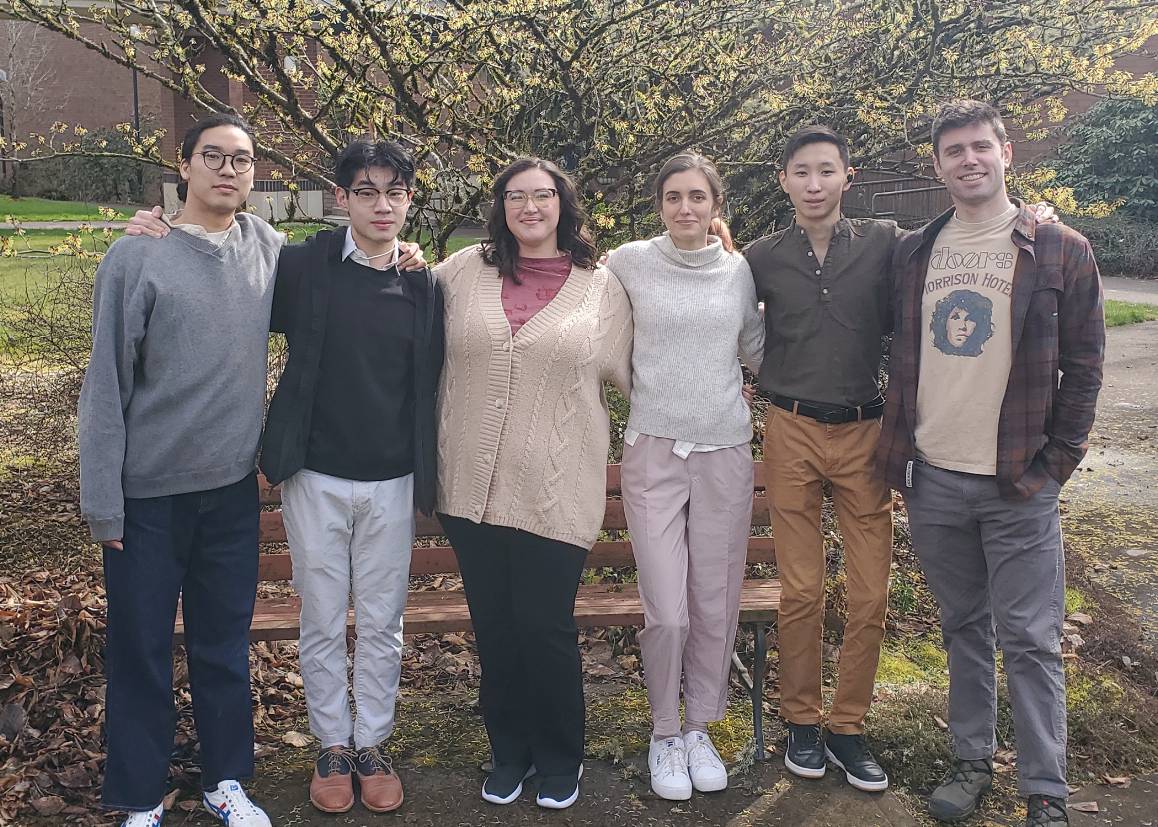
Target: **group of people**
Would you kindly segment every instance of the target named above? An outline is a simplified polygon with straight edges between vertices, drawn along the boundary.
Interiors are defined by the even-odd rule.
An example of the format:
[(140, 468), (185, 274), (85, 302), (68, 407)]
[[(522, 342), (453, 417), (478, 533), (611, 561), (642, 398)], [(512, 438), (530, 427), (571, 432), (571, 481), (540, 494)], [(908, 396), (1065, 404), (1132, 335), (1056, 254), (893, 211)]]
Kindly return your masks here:
[[(1020, 783), (1032, 827), (1066, 824), (1066, 728), (1060, 637), (1065, 585), (1057, 493), (1084, 453), (1100, 383), (1104, 336), (1099, 275), (1087, 240), (1008, 197), (1003, 176), (1012, 154), (998, 111), (975, 100), (945, 104), (933, 122), (934, 163), (955, 206), (919, 232), (901, 232), (893, 222), (845, 218), (840, 204), (853, 176), (846, 139), (824, 126), (806, 127), (787, 139), (778, 176), (796, 211), (791, 225), (737, 252), (724, 221), (726, 191), (715, 165), (695, 152), (673, 156), (655, 176), (655, 208), (667, 231), (598, 256), (575, 182), (551, 161), (522, 157), (495, 176), (486, 240), (428, 270), (418, 249), (399, 240), (417, 181), (412, 157), (398, 143), (354, 141), (335, 159), (335, 196), (351, 223), (296, 245), (241, 209), (252, 185), (256, 146), (248, 126), (234, 115), (213, 115), (190, 130), (181, 146), (182, 212), (172, 220), (143, 211), (100, 263), (94, 294), (93, 352), (80, 398), (81, 504), (95, 540), (103, 544), (108, 605), (105, 806), (128, 811), (127, 827), (160, 825), (175, 723), (171, 685), (173, 620), (181, 598), (206, 809), (230, 827), (270, 824), (239, 783), (254, 772), (247, 639), (256, 590), (258, 510), (255, 460), (271, 483), (280, 483), (295, 589), (301, 599), (300, 659), (311, 731), (320, 743), (309, 798), (323, 812), (396, 810), (404, 793), (387, 751), (394, 723), (415, 509), (437, 515), (457, 556), (482, 668), (480, 704), (493, 756), (481, 797), (497, 806), (514, 802), (534, 777), (540, 807), (568, 808), (580, 794), (586, 710), (573, 606), (585, 561), (602, 525), (610, 423), (603, 383), (612, 382), (629, 398), (621, 486), (646, 622), (639, 639), (653, 728), (648, 758), (652, 791), (670, 801), (726, 788), (729, 775), (707, 729), (724, 715), (752, 511), (752, 426), (741, 362), (770, 402), (763, 451), (783, 595), (779, 615), (781, 711), (788, 728), (786, 768), (805, 779), (823, 776), (830, 761), (860, 790), (881, 791), (890, 783), (863, 736), (884, 631), (892, 544), (892, 486), (904, 495), (918, 557), (940, 606), (949, 663), (954, 769), (929, 799), (932, 815), (949, 822), (967, 817), (992, 781), (995, 744), (995, 642), (1000, 640), (1013, 703)], [(844, 542), (848, 608), (835, 698), (824, 725), (821, 671), (825, 568), (820, 509), (824, 482), (830, 483)], [(263, 425), (268, 330), (285, 332), (290, 354)], [(887, 394), (877, 383), (882, 337), (893, 333)], [(351, 598), (356, 619), (351, 706), (346, 621)]]

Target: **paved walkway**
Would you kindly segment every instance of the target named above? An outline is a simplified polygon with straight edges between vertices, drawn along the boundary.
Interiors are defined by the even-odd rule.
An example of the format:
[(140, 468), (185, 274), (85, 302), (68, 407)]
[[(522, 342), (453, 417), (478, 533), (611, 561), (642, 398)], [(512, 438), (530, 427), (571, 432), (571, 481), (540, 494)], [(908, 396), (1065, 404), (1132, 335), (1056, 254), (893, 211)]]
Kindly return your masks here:
[[(1158, 648), (1158, 486), (1154, 486), (1158, 476), (1158, 321), (1111, 328), (1107, 333), (1107, 349), (1097, 415), (1087, 455), (1061, 494), (1067, 510), (1066, 531), (1090, 549), (1091, 577), (1119, 597), (1124, 605), (1137, 612), (1144, 640)], [(1158, 290), (1148, 294), (1158, 303)]]
[[(95, 229), (122, 229), (127, 225), (127, 221), (113, 221), (96, 220), (92, 221), (18, 221), (20, 228), (28, 230), (77, 230), (85, 226)], [(0, 230), (13, 229), (13, 224), (7, 222), (0, 221)]]
[(1105, 298), (1121, 301), (1158, 305), (1158, 280), (1149, 280), (1114, 277), (1103, 277), (1103, 284)]

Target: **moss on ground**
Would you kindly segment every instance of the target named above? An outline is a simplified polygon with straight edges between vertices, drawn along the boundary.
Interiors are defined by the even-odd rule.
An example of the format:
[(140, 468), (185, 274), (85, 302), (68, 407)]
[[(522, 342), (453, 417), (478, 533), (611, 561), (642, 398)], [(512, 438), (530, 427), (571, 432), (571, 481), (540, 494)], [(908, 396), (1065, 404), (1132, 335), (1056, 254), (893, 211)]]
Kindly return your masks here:
[[(432, 768), (477, 768), (490, 756), (484, 725), (473, 693), (456, 692), (436, 695), (405, 693), (400, 697), (396, 712), (397, 727), (390, 740), (389, 752), (400, 766)], [(587, 684), (587, 758), (620, 763), (646, 753), (651, 731), (650, 711), (645, 690), (638, 686), (607, 683)], [(751, 732), (750, 704), (738, 698), (729, 705), (724, 720), (710, 725), (710, 733), (721, 755), (729, 762), (739, 760), (750, 746)], [(281, 746), (276, 753), (263, 761), (262, 770), (278, 776), (290, 776), (308, 772), (316, 755), (317, 743), (300, 748)], [(303, 717), (282, 722), (271, 736), (277, 738), (289, 731), (308, 732), (308, 723)]]
[(882, 649), (876, 677), (877, 685), (883, 687), (910, 686), (923, 684), (938, 687), (947, 687), (947, 656), (938, 639), (923, 637), (905, 640), (894, 638), (887, 640)]
[(1071, 587), (1066, 587), (1065, 594), (1065, 611), (1066, 615), (1086, 610), (1088, 606), (1087, 598), (1079, 591), (1075, 588)]

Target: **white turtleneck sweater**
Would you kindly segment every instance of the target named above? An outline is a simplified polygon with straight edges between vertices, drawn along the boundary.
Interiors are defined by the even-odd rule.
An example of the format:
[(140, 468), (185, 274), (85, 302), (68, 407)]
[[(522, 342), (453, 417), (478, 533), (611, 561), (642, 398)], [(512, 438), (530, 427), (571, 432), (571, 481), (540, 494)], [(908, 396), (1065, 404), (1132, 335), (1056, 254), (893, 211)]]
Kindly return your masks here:
[(607, 263), (631, 298), (635, 327), (628, 431), (690, 443), (700, 448), (732, 446), (749, 442), (752, 434), (750, 411), (743, 398), (739, 356), (754, 374), (759, 372), (765, 338), (751, 272), (742, 254), (725, 252), (720, 240), (712, 235), (706, 248), (687, 252), (676, 247), (666, 233), (653, 239), (630, 243), (611, 252)]

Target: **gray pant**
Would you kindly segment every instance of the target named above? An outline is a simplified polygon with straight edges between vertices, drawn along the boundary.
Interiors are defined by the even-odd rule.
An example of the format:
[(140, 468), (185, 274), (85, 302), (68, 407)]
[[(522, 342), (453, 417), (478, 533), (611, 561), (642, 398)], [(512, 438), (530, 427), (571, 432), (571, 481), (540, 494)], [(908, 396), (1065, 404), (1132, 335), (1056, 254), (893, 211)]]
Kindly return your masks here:
[[(358, 749), (379, 744), (393, 733), (403, 645), (403, 615), (406, 603), (414, 528), (413, 474), (387, 481), (367, 482), (347, 480), (303, 469), (285, 481), (282, 487), (284, 521), (293, 564), (293, 584), (301, 599), (299, 654), (310, 728), (324, 748), (351, 743)], [(357, 719), (350, 714), (346, 623), (352, 592), (356, 635), (353, 663), (353, 690)]]
[(961, 759), (982, 759), (994, 755), (996, 706), (995, 636), (1001, 647), (1012, 704), (1018, 754), (1019, 789), (1022, 795), (1066, 796), (1066, 697), (1060, 644), (1064, 611), (1064, 559), (1058, 507), (1059, 483), (1053, 481), (1026, 502), (1001, 499), (994, 477), (949, 471), (918, 463), (914, 470), (913, 488), (904, 493), (915, 550), (940, 608), (943, 637), (949, 660), (950, 684), (949, 726), (956, 754)]

